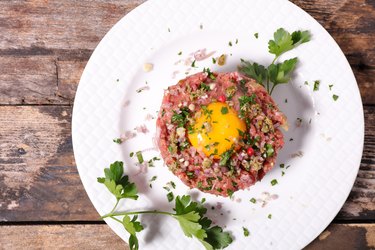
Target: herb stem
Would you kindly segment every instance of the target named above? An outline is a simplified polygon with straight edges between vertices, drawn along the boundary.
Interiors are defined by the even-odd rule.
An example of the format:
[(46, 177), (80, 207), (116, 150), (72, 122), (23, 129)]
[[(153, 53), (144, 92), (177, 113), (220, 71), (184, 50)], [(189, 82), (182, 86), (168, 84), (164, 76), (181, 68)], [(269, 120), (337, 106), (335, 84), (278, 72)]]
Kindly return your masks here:
[(110, 213), (113, 213), (115, 210), (120, 200), (121, 199), (117, 199), (115, 205), (111, 211)]
[(276, 85), (275, 83), (272, 87), (270, 93), (269, 91), (270, 95), (272, 95), (272, 93)]
[(125, 212), (121, 212), (115, 213), (111, 212), (105, 215), (101, 216), (102, 219), (109, 217), (118, 216), (130, 215), (143, 214), (161, 214), (165, 215), (174, 216), (174, 214), (172, 213), (161, 211), (153, 210), (151, 211), (143, 211)]
[(276, 56), (272, 62), (271, 64), (274, 64), (275, 63), (279, 56)]
[(109, 217), (120, 223), (122, 223), (122, 221), (112, 216)]

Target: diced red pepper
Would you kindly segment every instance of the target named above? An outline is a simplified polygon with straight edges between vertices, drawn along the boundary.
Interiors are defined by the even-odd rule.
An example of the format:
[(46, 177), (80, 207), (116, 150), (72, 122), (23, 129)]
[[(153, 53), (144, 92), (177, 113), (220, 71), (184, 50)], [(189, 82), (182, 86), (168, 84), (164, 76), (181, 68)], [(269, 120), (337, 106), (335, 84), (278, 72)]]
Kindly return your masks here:
[(247, 150), (247, 154), (250, 156), (254, 155), (254, 149), (251, 147), (250, 146)]
[(221, 95), (218, 97), (218, 101), (223, 103), (226, 102), (226, 96), (225, 95)]

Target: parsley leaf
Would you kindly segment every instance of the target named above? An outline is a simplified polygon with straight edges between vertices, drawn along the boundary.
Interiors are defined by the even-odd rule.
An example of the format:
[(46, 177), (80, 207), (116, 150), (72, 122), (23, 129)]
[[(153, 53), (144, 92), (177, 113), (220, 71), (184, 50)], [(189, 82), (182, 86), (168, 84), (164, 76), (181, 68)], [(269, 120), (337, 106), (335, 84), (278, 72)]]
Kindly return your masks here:
[(181, 227), (186, 236), (190, 237), (194, 236), (204, 245), (206, 249), (221, 249), (226, 247), (233, 241), (229, 233), (225, 232), (218, 226), (210, 227), (213, 222), (203, 215), (207, 212), (207, 209), (203, 207), (201, 203), (193, 202), (189, 196), (177, 196), (175, 202), (176, 202), (175, 207), (176, 215), (172, 216), (179, 221)]
[(238, 68), (239, 71), (244, 74), (251, 78), (252, 78), (258, 82), (258, 83), (263, 85), (263, 82), (267, 80), (267, 69), (262, 65), (255, 63), (257, 62), (252, 63), (248, 61), (241, 60), (241, 64), (242, 63)]
[(271, 54), (275, 54), (275, 58), (274, 61), (282, 54), (294, 48), (303, 43), (310, 41), (311, 37), (309, 31), (294, 31), (291, 36), (291, 34), (283, 28), (279, 28), (274, 34), (274, 40), (270, 40), (268, 44), (269, 51)]
[(309, 31), (294, 31), (292, 34), (293, 46), (295, 47), (303, 43), (309, 42), (311, 39), (311, 35)]
[(268, 44), (269, 52), (276, 55), (276, 57), (278, 57), (283, 53), (292, 49), (293, 49), (293, 41), (292, 37), (289, 32), (288, 32), (282, 28), (279, 28), (274, 34), (274, 40), (270, 40)]
[(138, 199), (138, 192), (136, 187), (134, 183), (129, 182), (127, 175), (123, 176), (123, 162), (116, 161), (109, 166), (111, 167), (104, 170), (105, 178), (101, 177), (96, 179), (98, 182), (104, 184), (111, 193), (115, 196), (117, 200), (124, 198), (128, 198), (136, 200)]
[[(212, 222), (209, 218), (205, 217), (207, 210), (203, 205), (204, 199), (201, 203), (192, 201), (190, 196), (185, 195), (181, 197), (177, 196), (175, 200), (175, 204), (174, 213), (153, 210), (147, 211), (115, 212), (119, 199), (123, 198), (138, 199), (137, 190), (135, 184), (129, 182), (128, 176), (123, 176), (123, 162), (116, 161), (104, 170), (106, 176), (98, 178), (98, 182), (106, 185), (109, 190), (117, 199), (117, 203), (110, 213), (102, 216), (101, 218), (110, 218), (122, 224), (127, 232), (130, 234), (129, 239), (129, 246), (131, 250), (138, 250), (139, 248), (137, 233), (142, 231), (144, 228), (138, 219), (138, 214), (159, 214), (171, 216), (178, 221), (184, 233), (187, 237), (194, 237), (198, 239), (207, 250), (220, 249), (227, 247), (233, 240), (231, 236), (228, 232), (224, 232), (222, 228), (218, 226), (211, 226)], [(168, 197), (169, 202), (173, 200), (173, 193), (169, 192)], [(175, 184), (170, 181), (170, 185), (175, 189)], [(156, 176), (154, 176), (150, 181), (156, 180)], [(122, 220), (118, 219), (119, 216), (123, 216)], [(130, 215), (134, 215), (134, 217), (130, 219)]]
[(297, 63), (297, 58), (293, 58), (285, 61), (282, 63), (275, 64), (271, 64), (268, 68), (269, 76), (270, 81), (276, 85), (282, 83), (287, 83), (290, 81), (292, 72), (294, 69)]
[(127, 232), (131, 233), (130, 234), (129, 241), (129, 246), (131, 250), (137, 250), (139, 249), (139, 245), (138, 240), (136, 236), (136, 233), (141, 231), (144, 229), (140, 222), (138, 221), (137, 220), (138, 216), (136, 214), (130, 221), (130, 217), (127, 215), (126, 214), (123, 218), (123, 219), (122, 223)]

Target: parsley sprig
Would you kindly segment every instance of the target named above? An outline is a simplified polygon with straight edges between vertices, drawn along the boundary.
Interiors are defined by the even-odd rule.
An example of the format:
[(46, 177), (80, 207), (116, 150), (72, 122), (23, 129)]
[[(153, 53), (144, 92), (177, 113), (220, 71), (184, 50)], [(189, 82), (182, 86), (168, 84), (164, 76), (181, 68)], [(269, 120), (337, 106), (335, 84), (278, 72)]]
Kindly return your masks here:
[(138, 200), (138, 192), (135, 184), (130, 182), (128, 176), (123, 174), (123, 162), (116, 161), (104, 170), (105, 176), (97, 178), (98, 182), (104, 184), (107, 188), (116, 198), (117, 202), (111, 212), (102, 216), (101, 218), (110, 218), (122, 224), (127, 232), (130, 234), (129, 239), (129, 246), (131, 250), (138, 250), (139, 248), (137, 233), (141, 232), (144, 228), (138, 219), (138, 215), (143, 214), (157, 214), (170, 216), (178, 221), (182, 230), (187, 237), (198, 239), (207, 250), (220, 249), (226, 248), (233, 240), (231, 236), (228, 232), (224, 232), (222, 228), (218, 226), (212, 226), (212, 221), (205, 216), (207, 209), (203, 206), (203, 202), (198, 202), (192, 201), (190, 195), (177, 196), (175, 199), (175, 205), (174, 212), (169, 212), (153, 210), (149, 211), (135, 211), (117, 212), (115, 211), (120, 200), (124, 198)]
[(293, 71), (297, 64), (298, 59), (296, 57), (291, 59), (286, 60), (280, 63), (276, 63), (280, 56), (286, 52), (291, 50), (302, 44), (310, 41), (311, 35), (309, 31), (295, 31), (291, 34), (283, 28), (279, 28), (274, 34), (273, 40), (269, 40), (268, 45), (269, 52), (275, 56), (271, 64), (267, 67), (259, 64), (255, 62), (246, 61), (241, 59), (241, 64), (239, 67), (239, 71), (248, 76), (254, 79), (265, 87), (268, 93), (271, 94), (276, 86), (280, 84), (284, 84), (289, 82), (292, 76)]

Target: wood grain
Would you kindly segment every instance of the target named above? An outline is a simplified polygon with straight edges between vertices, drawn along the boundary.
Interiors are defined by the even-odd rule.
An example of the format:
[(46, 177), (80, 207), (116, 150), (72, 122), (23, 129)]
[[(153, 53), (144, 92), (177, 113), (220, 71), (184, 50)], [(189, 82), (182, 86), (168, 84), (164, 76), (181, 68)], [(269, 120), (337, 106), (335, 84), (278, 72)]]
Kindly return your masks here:
[[(13, 226), (4, 226), (0, 227), (0, 239), (8, 239), (2, 242), (1, 249), (66, 249), (101, 249), (105, 248), (116, 249), (122, 249), (129, 250), (128, 245), (117, 236), (111, 230), (107, 225), (78, 225), (47, 225)], [(322, 234), (305, 248), (307, 250), (334, 250), (338, 249), (343, 250), (363, 249), (375, 249), (375, 224), (351, 224), (347, 225), (337, 224), (331, 224)], [(19, 239), (22, 235), (22, 240)]]
[[(82, 70), (93, 50), (108, 30), (121, 18), (134, 8), (144, 1), (140, 0), (114, 1), (99, 0), (85, 1), (29, 0), (31, 1), (0, 1), (0, 69), (0, 99), (0, 104), (71, 104)], [(305, 10), (320, 22), (331, 34), (336, 40), (349, 60), (357, 79), (364, 104), (375, 104), (375, 47), (373, 43), (375, 36), (375, 6), (372, 0), (316, 0), (310, 1), (294, 0), (293, 2)], [(18, 68), (18, 72), (13, 72), (14, 68)]]
[[(39, 106), (24, 107), (16, 106), (0, 106), (0, 136), (1, 140), (0, 149), (0, 196), (0, 221), (96, 221), (99, 216), (92, 206), (86, 195), (79, 178), (73, 157), (70, 127), (71, 107)], [(365, 140), (365, 147), (359, 173), (353, 189), (348, 199), (337, 218), (341, 220), (374, 220), (375, 214), (375, 107), (365, 107), (365, 121), (366, 125)]]
[(72, 151), (71, 129), (71, 107), (56, 107), (52, 106), (36, 107), (2, 106), (0, 110), (0, 210), (0, 221), (35, 221), (58, 220), (97, 220), (98, 216), (86, 195), (77, 172)]
[(350, 224), (346, 225), (340, 224), (331, 224), (325, 231), (321, 233), (319, 237), (317, 238), (304, 249), (307, 250), (348, 250), (359, 249), (363, 250), (368, 249), (375, 249), (375, 224)]
[(44, 225), (22, 226), (0, 226), (0, 239), (6, 239), (1, 241), (0, 249), (8, 250), (21, 249), (88, 249), (92, 250), (113, 249), (120, 249), (129, 250), (127, 244), (118, 237), (106, 224), (86, 225)]

